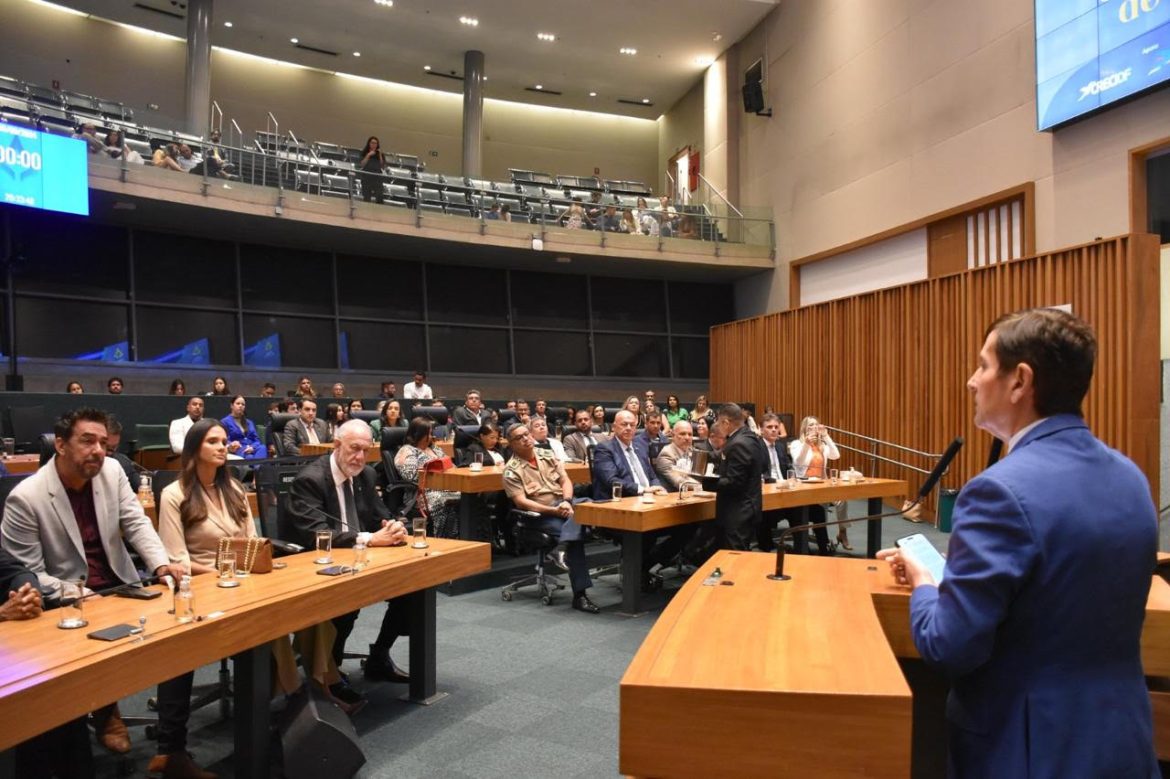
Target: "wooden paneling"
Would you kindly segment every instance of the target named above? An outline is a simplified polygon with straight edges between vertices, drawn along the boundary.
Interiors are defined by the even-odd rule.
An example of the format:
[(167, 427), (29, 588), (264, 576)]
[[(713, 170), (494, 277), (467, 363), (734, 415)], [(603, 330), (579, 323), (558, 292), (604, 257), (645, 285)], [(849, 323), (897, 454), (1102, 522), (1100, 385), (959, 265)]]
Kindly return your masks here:
[[(740, 399), (793, 411), (797, 417), (814, 413), (827, 424), (926, 451), (940, 452), (956, 434), (968, 440), (944, 485), (957, 487), (983, 468), (992, 437), (974, 428), (966, 381), (973, 369), (986, 327), (1002, 313), (1029, 307), (1068, 304), (1094, 327), (1099, 343), (1096, 373), (1083, 409), (1093, 433), (1137, 462), (1158, 495), (1159, 357), (1158, 238), (1149, 234), (1132, 234), (947, 276), (714, 327), (711, 331), (711, 397)], [(922, 478), (884, 463), (875, 470), (863, 457), (843, 451), (842, 468), (855, 463), (869, 475), (909, 479), (915, 491)]]
[(960, 214), (928, 225), (928, 276), (933, 278), (967, 270), (968, 241), (967, 228), (967, 216)]

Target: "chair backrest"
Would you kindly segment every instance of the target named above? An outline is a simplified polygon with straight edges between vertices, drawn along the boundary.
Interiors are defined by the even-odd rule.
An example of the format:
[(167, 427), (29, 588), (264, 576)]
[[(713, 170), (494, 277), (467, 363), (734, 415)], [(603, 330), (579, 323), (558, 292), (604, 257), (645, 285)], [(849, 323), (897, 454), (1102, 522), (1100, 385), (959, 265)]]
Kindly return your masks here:
[(381, 450), (385, 453), (389, 452), (392, 456), (404, 444), (407, 432), (407, 428), (399, 427), (383, 427), (381, 439)]
[(616, 417), (616, 414), (624, 409), (621, 408), (614, 408), (607, 407), (605, 410), (605, 423), (612, 425)]
[(43, 433), (40, 437), (39, 441), (40, 453), (39, 465), (43, 467), (55, 454), (55, 433)]
[(135, 450), (140, 451), (156, 449), (163, 449), (170, 450), (169, 431), (169, 425), (135, 424)]
[(299, 414), (293, 413), (275, 413), (269, 415), (269, 423), (265, 443), (269, 446), (270, 452), (279, 457), (286, 455), (283, 439), (283, 433), (288, 423), (294, 419), (299, 418)]
[(154, 472), (152, 479), (152, 490), (154, 494), (155, 502), (156, 507), (161, 507), (161, 493), (167, 486), (179, 479), (180, 472), (176, 470), (172, 471), (162, 470)]
[(501, 409), (498, 413), (498, 425), (501, 432), (506, 431), (509, 426), (517, 419), (517, 413), (515, 409)]
[(571, 421), (568, 407), (561, 407), (548, 407), (546, 410), (546, 417), (551, 428), (555, 426), (556, 423), (567, 424)]
[(380, 412), (375, 410), (363, 410), (350, 411), (350, 417), (354, 419), (359, 419), (366, 422), (368, 424), (376, 420), (380, 417)]
[(8, 408), (9, 422), (9, 429), (16, 442), (16, 452), (35, 452), (39, 446), (39, 438), (44, 432), (52, 430), (53, 425), (46, 412), (44, 406), (14, 406)]
[(667, 443), (660, 441), (653, 441), (649, 443), (648, 452), (648, 456), (651, 463), (657, 458)]
[(457, 449), (463, 449), (471, 445), (477, 438), (480, 426), (476, 425), (461, 425), (454, 428), (455, 433), (454, 446)]
[(18, 474), (0, 477), (0, 519), (3, 515), (4, 505), (8, 496), (16, 486), (24, 479), (32, 474)]
[[(306, 546), (305, 539), (300, 538), (287, 518), (287, 506), (288, 494), (292, 483), (303, 464), (282, 464), (262, 462), (255, 467), (255, 482), (259, 512), (260, 530), (264, 536), (300, 544)], [(314, 543), (309, 539), (307, 546), (311, 547)]]
[(425, 417), (429, 419), (436, 425), (445, 425), (449, 418), (449, 410), (443, 406), (416, 406), (411, 409), (410, 414), (411, 419), (419, 417)]

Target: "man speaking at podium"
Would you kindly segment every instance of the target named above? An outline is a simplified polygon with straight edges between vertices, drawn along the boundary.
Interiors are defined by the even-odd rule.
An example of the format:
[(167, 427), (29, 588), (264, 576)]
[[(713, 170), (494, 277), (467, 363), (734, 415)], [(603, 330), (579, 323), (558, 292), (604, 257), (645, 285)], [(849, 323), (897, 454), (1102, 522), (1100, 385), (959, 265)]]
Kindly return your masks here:
[(1056, 309), (1034, 309), (1003, 316), (990, 327), (968, 387), (974, 398), (975, 424), (1006, 443), (1008, 455), (967, 483), (957, 500), (943, 581), (938, 586), (920, 562), (898, 550), (881, 551), (898, 581), (914, 586), (909, 613), (913, 640), (924, 661), (950, 675), (953, 687), (947, 702), (949, 776), (994, 777), (1158, 777), (1152, 738), (1151, 708), (1140, 657), (1140, 635), (1156, 557), (1157, 521), (1147, 479), (1129, 459), (1095, 439), (1082, 419), (1081, 404), (1093, 375), (1096, 339), (1086, 322)]

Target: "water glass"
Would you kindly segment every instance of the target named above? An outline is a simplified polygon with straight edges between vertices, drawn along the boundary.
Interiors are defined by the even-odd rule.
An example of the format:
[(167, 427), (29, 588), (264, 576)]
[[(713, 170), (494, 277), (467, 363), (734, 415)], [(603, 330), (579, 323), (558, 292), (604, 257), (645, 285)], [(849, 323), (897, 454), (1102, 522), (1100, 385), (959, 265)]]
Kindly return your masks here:
[[(63, 606), (68, 606), (68, 610), (56, 625), (61, 629), (76, 629), (86, 627), (89, 623), (84, 617), (85, 585), (85, 579), (78, 580), (62, 580), (62, 594)], [(69, 593), (74, 594), (71, 602), (68, 598)]]
[(237, 587), (239, 583), (236, 578), (236, 569), (237, 557), (235, 552), (224, 552), (217, 557), (217, 569), (218, 579), (217, 586), (224, 588)]
[(427, 520), (423, 517), (417, 517), (412, 520), (413, 538), (412, 548), (423, 549), (428, 547), (427, 539)]
[(368, 547), (364, 544), (355, 542), (354, 551), (353, 570), (360, 571), (367, 567), (369, 562)]
[(839, 469), (830, 469), (829, 473), (830, 483), (833, 485), (837, 485), (839, 480), (840, 473)]
[(15, 453), (15, 439), (10, 437), (5, 437), (0, 440), (3, 447), (3, 453), (4, 457), (12, 457)]
[(621, 481), (613, 481), (611, 484), (611, 495), (613, 500), (621, 500), (623, 492)]
[(797, 477), (795, 469), (788, 469), (787, 472), (786, 485), (787, 489), (794, 490), (797, 485)]
[(314, 561), (315, 564), (324, 565), (329, 565), (333, 563), (331, 555), (332, 531), (317, 531), (315, 535), (316, 541), (316, 545), (317, 557)]
[(687, 482), (681, 483), (679, 493), (679, 502), (686, 502), (692, 499), (696, 490), (697, 486), (694, 482)]
[(473, 472), (477, 472), (482, 471), (484, 463), (484, 456), (482, 452), (478, 452), (473, 455), (473, 460), (470, 464), (470, 470)]

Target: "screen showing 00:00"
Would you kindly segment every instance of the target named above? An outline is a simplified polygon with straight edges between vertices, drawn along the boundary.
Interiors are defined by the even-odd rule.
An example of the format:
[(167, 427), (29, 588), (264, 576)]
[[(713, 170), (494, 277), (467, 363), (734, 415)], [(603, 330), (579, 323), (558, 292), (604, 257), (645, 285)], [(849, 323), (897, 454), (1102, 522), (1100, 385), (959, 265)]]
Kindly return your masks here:
[(88, 189), (88, 164), (86, 143), (81, 140), (52, 135), (21, 127), (0, 123), (0, 203), (10, 204), (82, 215), (89, 214)]
[(1170, 0), (1035, 0), (1037, 109), (1039, 130), (1048, 129), (1170, 79)]

